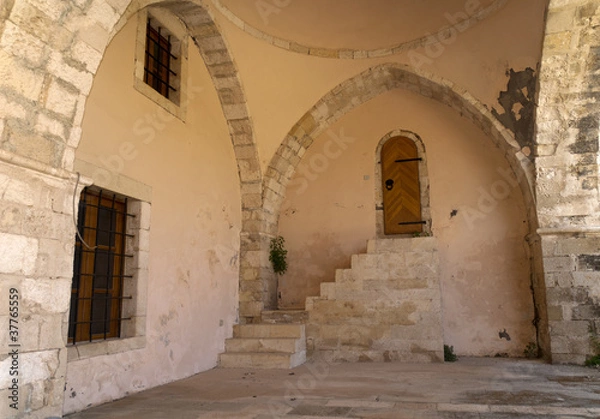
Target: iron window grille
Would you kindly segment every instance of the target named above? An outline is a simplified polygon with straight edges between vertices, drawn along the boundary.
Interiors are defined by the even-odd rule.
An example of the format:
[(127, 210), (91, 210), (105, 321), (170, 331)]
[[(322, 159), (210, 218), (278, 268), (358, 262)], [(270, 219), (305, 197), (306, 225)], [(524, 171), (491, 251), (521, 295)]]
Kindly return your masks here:
[(105, 190), (84, 188), (81, 195), (78, 213), (78, 229), (86, 245), (76, 236), (74, 259), (74, 274), (72, 283), (71, 302), (68, 337), (70, 343), (89, 342), (121, 337), (121, 322), (130, 319), (122, 317), (122, 301), (133, 297), (123, 295), (123, 281), (133, 276), (125, 274), (125, 259), (134, 257), (126, 252), (128, 242), (134, 236), (126, 233), (127, 219), (134, 216), (127, 213), (127, 199)]
[(177, 73), (172, 69), (171, 60), (177, 60), (177, 58), (172, 52), (171, 35), (163, 36), (161, 27), (153, 28), (150, 17), (147, 22), (146, 29), (145, 66), (144, 67), (144, 81), (163, 96), (169, 99), (170, 91), (177, 91), (171, 82), (172, 76), (177, 78)]

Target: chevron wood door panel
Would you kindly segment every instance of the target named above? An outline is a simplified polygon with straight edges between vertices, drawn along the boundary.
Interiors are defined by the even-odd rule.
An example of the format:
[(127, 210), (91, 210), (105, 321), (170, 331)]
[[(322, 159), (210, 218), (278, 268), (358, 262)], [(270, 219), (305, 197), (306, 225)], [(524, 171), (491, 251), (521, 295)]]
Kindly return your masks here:
[(417, 148), (411, 139), (403, 137), (394, 137), (385, 143), (381, 152), (383, 191), (384, 229), (385, 234), (402, 234), (419, 233), (423, 231), (423, 226), (421, 218), (420, 188), (419, 177), (419, 160)]

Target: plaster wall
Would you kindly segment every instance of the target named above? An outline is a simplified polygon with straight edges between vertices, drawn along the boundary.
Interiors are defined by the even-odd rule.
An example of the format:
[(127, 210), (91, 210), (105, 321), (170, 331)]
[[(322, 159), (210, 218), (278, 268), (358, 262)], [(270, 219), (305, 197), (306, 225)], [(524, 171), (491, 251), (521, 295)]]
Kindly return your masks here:
[[(353, 110), (318, 136), (299, 167), (287, 190), (280, 220), (280, 233), (286, 240), (289, 251), (289, 270), (280, 280), (281, 302), (283, 306), (302, 308), (306, 296), (318, 295), (320, 282), (333, 280), (336, 268), (348, 268), (351, 254), (365, 251), (366, 240), (376, 237), (375, 194), (375, 151), (381, 138), (391, 131), (401, 129), (417, 133), (424, 142), (428, 161), (433, 235), (438, 239), (441, 279), (444, 339), (461, 355), (489, 356), (500, 352), (520, 357), (527, 343), (535, 341), (533, 300), (530, 288), (530, 264), (525, 237), (528, 233), (527, 212), (516, 179), (503, 155), (484, 134), (449, 108), (410, 92), (397, 90), (386, 93)], [(506, 330), (512, 340), (501, 339), (498, 332)]]
[[(261, 21), (254, 2), (244, 5), (227, 2), (240, 17), (262, 29), (264, 34), (284, 35), (277, 32), (281, 22), (292, 20), (297, 22), (284, 37), (288, 48), (277, 47), (265, 40), (250, 35), (234, 25), (215, 9), (214, 16), (228, 42), (242, 78), (255, 130), (261, 166), (265, 169), (283, 138), (306, 111), (335, 86), (370, 67), (389, 62), (406, 64), (418, 70), (428, 71), (453, 82), (468, 91), (490, 108), (499, 108), (497, 100), (500, 91), (506, 88), (508, 70), (520, 70), (529, 67), (536, 69), (540, 61), (546, 0), (519, 1), (508, 0), (496, 11), (477, 24), (442, 42), (435, 38), (426, 39), (427, 46), (379, 57), (358, 56), (353, 59), (315, 56), (309, 49), (293, 48), (296, 43), (306, 42), (312, 46), (320, 46), (324, 35), (317, 29), (312, 31), (316, 12), (311, 5), (294, 2), (270, 15), (267, 24)], [(420, 35), (426, 36), (450, 24), (445, 14), (456, 15), (471, 10), (483, 10), (491, 1), (469, 1), (445, 3), (446, 8), (436, 7), (434, 17), (428, 17), (428, 21), (440, 22), (435, 30), (426, 31), (424, 26)], [(341, 21), (340, 13), (332, 2), (325, 2), (319, 15), (322, 20)], [(355, 32), (345, 28), (346, 39), (338, 39), (337, 48), (358, 47)], [(410, 3), (401, 6), (410, 8)]]
[(185, 123), (172, 116), (133, 88), (134, 48), (137, 22), (134, 16), (111, 42), (100, 66), (86, 107), (82, 139), (76, 154), (76, 167), (99, 167), (84, 174), (102, 182), (117, 177), (151, 188), (151, 222), (149, 242), (146, 345), (141, 349), (68, 362), (64, 412), (75, 411), (214, 367), (237, 318), (239, 264), (238, 259), (241, 219), (239, 182), (233, 149), (218, 99), (210, 78), (201, 58), (192, 44), (189, 49), (189, 88), (191, 92)]

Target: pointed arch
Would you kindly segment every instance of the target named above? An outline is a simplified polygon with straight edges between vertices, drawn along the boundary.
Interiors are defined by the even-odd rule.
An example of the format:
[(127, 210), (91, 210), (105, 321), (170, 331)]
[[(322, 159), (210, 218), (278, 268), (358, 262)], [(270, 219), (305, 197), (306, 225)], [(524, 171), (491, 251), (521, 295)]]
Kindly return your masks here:
[[(539, 242), (533, 239), (538, 225), (534, 194), (535, 169), (532, 161), (525, 156), (511, 132), (504, 127), (482, 103), (468, 92), (451, 82), (433, 74), (395, 63), (386, 63), (368, 69), (336, 86), (322, 97), (316, 104), (301, 117), (284, 138), (266, 170), (263, 182), (262, 195), (263, 207), (257, 215), (263, 222), (262, 236), (269, 238), (277, 235), (280, 210), (284, 200), (287, 187), (304, 155), (317, 137), (342, 116), (366, 102), (386, 92), (397, 89), (409, 90), (450, 107), (486, 134), (490, 144), (502, 150), (518, 181), (526, 207), (530, 234), (528, 241), (532, 255), (539, 253)], [(253, 311), (244, 311), (240, 305), (240, 314), (247, 321), (254, 321), (260, 313), (260, 309), (276, 299), (272, 273), (263, 268), (259, 273), (262, 284), (260, 300), (253, 300)], [(533, 297), (540, 317), (538, 333), (545, 334), (547, 327), (543, 274), (538, 266), (532, 262), (532, 280), (534, 289), (539, 290)], [(264, 240), (260, 243), (260, 250), (252, 249), (258, 260), (268, 260), (268, 241)], [(240, 287), (250, 286), (241, 273)], [(242, 256), (248, 248), (242, 243)]]
[[(397, 89), (403, 89), (411, 91), (451, 107), (485, 133), (492, 144), (503, 151), (519, 182), (525, 201), (529, 208), (534, 208), (534, 168), (532, 163), (522, 152), (514, 137), (492, 114), (484, 105), (465, 90), (459, 88), (451, 82), (429, 73), (413, 69), (407, 66), (393, 63), (389, 63), (373, 67), (341, 83), (321, 98), (290, 130), (270, 162), (263, 181), (263, 196), (265, 209), (271, 216), (266, 230), (275, 234), (277, 230), (278, 213), (284, 198), (287, 186), (301, 160), (300, 156), (304, 155), (316, 137), (345, 114), (366, 102), (386, 92)], [(534, 209), (528, 213), (531, 231), (535, 231), (537, 224), (536, 214)]]

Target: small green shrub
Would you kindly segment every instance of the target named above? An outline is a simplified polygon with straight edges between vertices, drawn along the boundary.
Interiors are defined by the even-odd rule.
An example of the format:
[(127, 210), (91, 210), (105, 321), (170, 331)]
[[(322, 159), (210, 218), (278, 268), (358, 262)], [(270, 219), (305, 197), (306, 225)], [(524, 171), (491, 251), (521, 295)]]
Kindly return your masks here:
[(454, 354), (454, 350), (453, 346), (444, 345), (444, 361), (447, 362), (456, 362), (458, 359), (455, 353)]
[(523, 353), (525, 357), (529, 359), (533, 359), (538, 358), (539, 354), (539, 352), (537, 344), (533, 342), (529, 342), (525, 348)]
[(596, 367), (600, 366), (600, 355), (596, 355), (590, 358), (585, 361), (585, 365), (589, 367)]
[(287, 262), (286, 258), (287, 254), (287, 251), (284, 246), (285, 241), (282, 236), (277, 236), (271, 240), (270, 245), (270, 250), (269, 259), (272, 265), (274, 272), (279, 275), (283, 275), (287, 270)]

